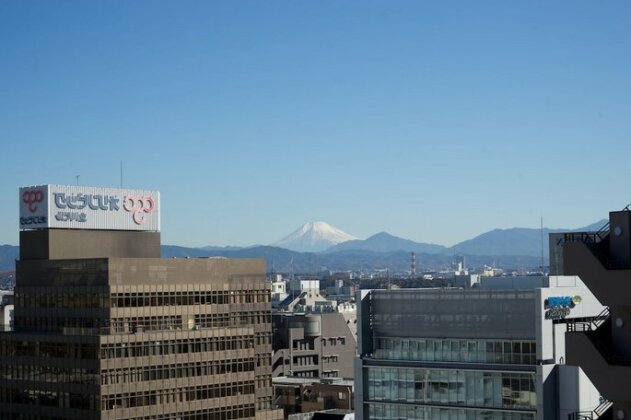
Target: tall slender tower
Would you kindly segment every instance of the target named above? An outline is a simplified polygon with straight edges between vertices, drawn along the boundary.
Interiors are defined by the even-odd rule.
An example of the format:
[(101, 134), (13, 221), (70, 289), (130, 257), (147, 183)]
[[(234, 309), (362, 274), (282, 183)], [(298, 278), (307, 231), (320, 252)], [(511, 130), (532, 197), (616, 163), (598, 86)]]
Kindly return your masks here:
[(416, 276), (416, 256), (415, 252), (411, 252), (411, 276), (414, 277)]

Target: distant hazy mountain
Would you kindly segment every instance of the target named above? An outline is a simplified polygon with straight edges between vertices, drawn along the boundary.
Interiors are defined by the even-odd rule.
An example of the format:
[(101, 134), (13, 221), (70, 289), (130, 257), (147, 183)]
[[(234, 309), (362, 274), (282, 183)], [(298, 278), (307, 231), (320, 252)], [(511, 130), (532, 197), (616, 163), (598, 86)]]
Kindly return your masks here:
[[(230, 258), (264, 258), (267, 263), (267, 270), (277, 272), (316, 273), (329, 270), (336, 271), (378, 270), (387, 268), (392, 272), (403, 272), (410, 269), (410, 253), (405, 251), (387, 252), (378, 252), (366, 250), (352, 250), (327, 253), (303, 253), (270, 246), (262, 246), (235, 251), (222, 251), (213, 252), (213, 256), (220, 256)], [(539, 258), (526, 256), (474, 256), (467, 256), (467, 265), (472, 266), (478, 266), (495, 264), (507, 269), (530, 269), (539, 265)], [(429, 269), (436, 270), (449, 267), (452, 261), (453, 256), (449, 254), (431, 254), (417, 253), (417, 266), (420, 270)]]
[(272, 245), (295, 251), (304, 252), (314, 252), (323, 251), (334, 245), (351, 240), (358, 239), (353, 236), (341, 230), (336, 228), (325, 222), (318, 221), (306, 223), (302, 226), (290, 234), (279, 241)]
[(365, 250), (377, 252), (392, 252), (399, 251), (434, 254), (438, 254), (446, 252), (447, 248), (441, 245), (414, 242), (414, 241), (397, 237), (385, 232), (381, 232), (370, 237), (365, 240), (352, 240), (341, 243), (326, 250), (327, 253), (351, 250)]
[(229, 246), (206, 246), (201, 248), (201, 249), (213, 251), (217, 251), (217, 250), (221, 251), (226, 250), (224, 251), (238, 250), (242, 249), (245, 247)]
[[(395, 271), (402, 271), (408, 268), (410, 263), (409, 251), (417, 252), (417, 267), (434, 268), (446, 267), (451, 261), (454, 252), (465, 254), (467, 258), (467, 263), (472, 266), (496, 263), (503, 267), (537, 267), (541, 253), (541, 231), (537, 229), (514, 228), (512, 229), (495, 229), (449, 248), (438, 245), (414, 242), (382, 232), (362, 241), (351, 237), (350, 241), (333, 246), (329, 245), (326, 253), (298, 252), (271, 246), (254, 246), (245, 248), (223, 247), (191, 248), (169, 245), (162, 245), (161, 252), (163, 257), (192, 258), (215, 256), (222, 256), (230, 258), (266, 258), (269, 270), (288, 272), (293, 263), (294, 272), (313, 273), (324, 270), (348, 270), (388, 268)], [(19, 246), (0, 245), (0, 271), (15, 270), (15, 261), (19, 256)], [(544, 257), (548, 258), (548, 232), (589, 231), (599, 230), (607, 221), (603, 220), (588, 226), (577, 229), (544, 229)]]
[[(372, 236), (365, 240), (352, 240), (334, 246), (325, 251), (329, 253), (350, 250), (364, 250), (378, 252), (393, 252), (400, 251), (433, 254), (449, 254), (460, 253), (469, 255), (492, 256), (521, 256), (536, 257), (541, 255), (541, 229), (531, 228), (513, 228), (509, 229), (495, 229), (450, 247), (445, 247), (440, 245), (416, 242), (411, 240), (400, 238), (384, 232)], [(544, 228), (544, 258), (548, 257), (549, 249), (548, 234), (556, 232), (585, 231), (591, 231), (598, 230), (606, 224), (608, 220), (602, 220), (591, 225), (575, 229), (554, 229)]]
[(15, 269), (15, 260), (19, 258), (19, 247), (10, 245), (0, 245), (0, 271), (7, 271)]
[(161, 245), (161, 256), (164, 258), (184, 258), (188, 257), (193, 258), (206, 257), (211, 256), (214, 250), (208, 250), (204, 248), (196, 248), (184, 247), (172, 245)]
[[(510, 255), (541, 256), (541, 229), (531, 228), (512, 228), (510, 229), (495, 229), (465, 241), (459, 243), (450, 248), (451, 251), (464, 254), (473, 255)], [(598, 230), (607, 223), (607, 220), (602, 220), (591, 225), (575, 229), (553, 229), (543, 228), (544, 237), (543, 244), (544, 252), (544, 256), (548, 257), (549, 249), (548, 233), (575, 231), (591, 231)]]

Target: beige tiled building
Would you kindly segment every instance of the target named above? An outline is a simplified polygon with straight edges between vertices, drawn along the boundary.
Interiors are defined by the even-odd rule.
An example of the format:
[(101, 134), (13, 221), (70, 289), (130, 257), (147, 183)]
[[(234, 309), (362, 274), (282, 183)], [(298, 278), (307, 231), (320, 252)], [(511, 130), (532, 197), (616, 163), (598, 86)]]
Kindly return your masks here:
[(198, 259), (160, 259), (160, 233), (98, 230), (41, 229), (21, 231), (21, 255), (17, 265), (15, 297), (15, 331), (0, 334), (0, 419), (271, 419), (282, 418), (282, 410), (272, 410), (271, 359), (271, 312), (270, 295), (265, 279), (265, 265), (263, 260)]

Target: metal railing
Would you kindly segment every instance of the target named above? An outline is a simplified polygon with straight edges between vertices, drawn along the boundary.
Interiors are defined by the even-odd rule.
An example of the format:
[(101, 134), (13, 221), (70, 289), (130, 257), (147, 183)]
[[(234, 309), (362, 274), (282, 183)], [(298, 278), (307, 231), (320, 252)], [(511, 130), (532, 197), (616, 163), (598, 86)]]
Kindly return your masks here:
[(595, 420), (599, 418), (609, 410), (613, 403), (607, 400), (605, 400), (597, 407), (591, 411), (583, 411), (575, 412), (568, 414), (568, 420)]
[(602, 401), (600, 405), (593, 410), (593, 412), (597, 417), (594, 418), (598, 418), (600, 417), (604, 414), (611, 408), (613, 404), (611, 401), (605, 400), (603, 401)]
[(597, 330), (604, 322), (608, 320), (610, 316), (610, 312), (608, 307), (606, 307), (599, 314), (594, 317), (584, 318), (580, 318), (568, 320), (567, 325), (567, 332), (574, 332), (581, 331), (579, 332), (593, 331)]
[(563, 238), (558, 241), (558, 244), (565, 243), (581, 242), (587, 244), (597, 244), (601, 242), (608, 236), (609, 232), (609, 222), (604, 227), (597, 231), (587, 232), (568, 232), (563, 234)]

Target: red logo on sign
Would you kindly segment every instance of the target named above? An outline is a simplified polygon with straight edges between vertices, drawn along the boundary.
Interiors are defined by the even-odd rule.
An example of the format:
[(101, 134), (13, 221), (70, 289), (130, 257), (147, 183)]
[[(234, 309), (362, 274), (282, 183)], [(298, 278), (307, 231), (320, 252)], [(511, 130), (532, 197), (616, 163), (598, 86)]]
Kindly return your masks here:
[(129, 212), (133, 212), (133, 219), (135, 223), (139, 225), (144, 224), (146, 218), (144, 213), (148, 214), (152, 212), (155, 207), (155, 203), (153, 197), (148, 195), (142, 196), (129, 195), (124, 198), (123, 205), (124, 209)]
[(27, 205), (30, 212), (33, 213), (37, 211), (38, 205), (40, 203), (43, 201), (43, 194), (41, 190), (32, 190), (30, 191), (24, 191), (22, 198), (23, 202)]

